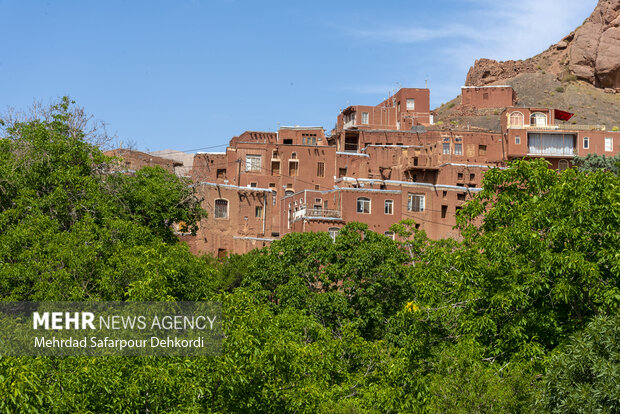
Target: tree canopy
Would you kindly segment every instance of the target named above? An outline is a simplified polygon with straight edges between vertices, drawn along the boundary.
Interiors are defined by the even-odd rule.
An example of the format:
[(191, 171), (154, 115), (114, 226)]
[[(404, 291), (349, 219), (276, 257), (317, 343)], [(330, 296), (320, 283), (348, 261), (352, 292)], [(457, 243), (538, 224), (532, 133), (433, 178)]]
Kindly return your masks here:
[(618, 311), (620, 303), (620, 177), (610, 171), (570, 169), (559, 174), (542, 161), (515, 161), (506, 169), (493, 169), (485, 174), (482, 191), (462, 209), (457, 221), (463, 240), (429, 240), (411, 219), (392, 226), (397, 240), (370, 231), (365, 224), (349, 223), (333, 239), (326, 233), (290, 234), (263, 249), (220, 261), (208, 256), (194, 256), (175, 238), (170, 225), (182, 221), (194, 229), (205, 213), (189, 184), (159, 168), (145, 168), (132, 175), (113, 173), (107, 157), (70, 123), (71, 101), (63, 100), (43, 118), (13, 123), (0, 141), (0, 297), (4, 300), (217, 300), (223, 303), (225, 337), (222, 356), (194, 358), (134, 357), (0, 357), (0, 412), (84, 412), (421, 413), (618, 412)]

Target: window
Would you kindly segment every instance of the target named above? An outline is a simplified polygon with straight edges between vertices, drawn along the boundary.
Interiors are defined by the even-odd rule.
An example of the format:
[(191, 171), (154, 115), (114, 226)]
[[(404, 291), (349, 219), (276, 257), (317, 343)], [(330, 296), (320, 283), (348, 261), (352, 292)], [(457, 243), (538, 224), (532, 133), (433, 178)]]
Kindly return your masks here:
[(471, 181), (475, 181), (475, 173), (470, 173), (470, 175), (469, 180)]
[(558, 164), (558, 171), (561, 172), (566, 170), (569, 168), (569, 164), (567, 160), (560, 160)]
[(395, 236), (394, 232), (390, 231), (386, 231), (385, 233), (384, 231), (384, 235), (388, 237), (393, 240), (395, 240)]
[(483, 92), (483, 100), (488, 100), (489, 98), (489, 93), (485, 92), (484, 94)]
[(368, 124), (369, 122), (369, 113), (367, 112), (362, 112), (362, 124)]
[(285, 192), (285, 196), (289, 196), (294, 194), (294, 191), (290, 190), (286, 190)]
[(226, 169), (217, 169), (217, 173), (216, 171), (217, 177), (219, 179), (225, 179), (226, 177)]
[(385, 200), (384, 209), (384, 213), (387, 215), (392, 215), (393, 213), (393, 200)]
[(485, 145), (479, 145), (478, 148), (478, 155), (481, 156), (486, 155), (487, 146)]
[(325, 175), (325, 163), (323, 162), (318, 162), (317, 165), (317, 176), (320, 177), (324, 177)]
[(541, 113), (533, 113), (530, 118), (530, 125), (533, 126), (543, 127), (547, 125), (547, 118), (545, 114)]
[(445, 155), (449, 155), (450, 153), (450, 143), (443, 143), (443, 149), (442, 154)]
[(272, 205), (275, 206), (277, 202), (277, 191), (275, 190), (271, 190), (273, 191), (272, 196)]
[(250, 182), (250, 187), (256, 188), (257, 187), (257, 183), (256, 182), (252, 182), (251, 184)]
[(291, 139), (284, 139), (283, 142), (284, 145), (291, 145), (293, 144), (293, 140)]
[(331, 237), (334, 242), (339, 231), (339, 228), (329, 228), (328, 231), (329, 236)]
[(339, 168), (338, 176), (339, 178), (344, 177), (347, 175), (347, 168)]
[(277, 150), (273, 150), (272, 153), (272, 157), (273, 159), (277, 159), (278, 157), (278, 152)]
[(441, 218), (446, 218), (447, 214), (448, 206), (446, 205), (442, 205), (441, 208)]
[(215, 218), (226, 219), (228, 218), (228, 201), (224, 199), (216, 199), (215, 202)]
[(457, 196), (457, 200), (462, 201), (464, 201), (466, 198), (466, 194), (464, 193), (458, 193)]
[(366, 214), (370, 214), (371, 208), (371, 202), (369, 198), (363, 197), (361, 197), (357, 199), (357, 213)]
[(276, 184), (274, 183), (269, 183), (269, 187), (272, 188), (274, 188)]
[(247, 156), (246, 154), (246, 172), (260, 172), (261, 168), (261, 155), (252, 155), (248, 154)]
[(298, 161), (289, 161), (289, 176), (297, 176), (298, 174)]
[(411, 98), (409, 98), (408, 100), (407, 98), (406, 105), (407, 111), (411, 111), (415, 110), (415, 99)]
[(443, 191), (442, 194), (443, 199), (446, 199), (447, 197), (447, 191)]
[(520, 145), (521, 141), (520, 140), (520, 136), (515, 136), (515, 143), (516, 145)]
[(584, 137), (583, 140), (583, 149), (589, 149), (589, 137)]
[(613, 138), (611, 137), (606, 137), (605, 140), (605, 151), (608, 152), (612, 152), (613, 150)]
[(425, 195), (409, 194), (408, 197), (408, 203), (407, 207), (408, 211), (418, 212), (422, 212), (424, 211), (425, 203)]
[(292, 152), (291, 157), (291, 159), (297, 159), (297, 155), (296, 152)]
[(462, 144), (455, 144), (454, 147), (454, 154), (457, 155), (462, 155)]
[(510, 116), (510, 126), (513, 127), (522, 127), (524, 122), (524, 117), (522, 113), (520, 112), (512, 112)]
[(459, 180), (463, 180), (464, 176), (462, 172), (458, 172), (460, 173), (457, 173), (457, 179)]
[(263, 207), (261, 206), (256, 206), (255, 211), (255, 217), (258, 218), (262, 218), (263, 214)]

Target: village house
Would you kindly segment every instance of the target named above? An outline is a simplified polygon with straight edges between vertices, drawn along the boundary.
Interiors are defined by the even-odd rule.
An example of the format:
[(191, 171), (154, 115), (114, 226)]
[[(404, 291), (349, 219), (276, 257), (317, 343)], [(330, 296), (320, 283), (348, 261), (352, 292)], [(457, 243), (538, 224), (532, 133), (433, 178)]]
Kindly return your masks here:
[[(509, 160), (542, 157), (550, 162), (550, 167), (561, 171), (570, 167), (573, 156), (591, 153), (613, 155), (619, 154), (620, 134), (596, 125), (558, 124), (556, 119), (565, 120), (572, 114), (556, 109), (519, 107), (516, 95), (511, 86), (487, 86), (483, 87), (462, 87), (461, 107), (466, 108), (500, 110), (500, 130), (490, 131), (442, 128), (433, 124), (429, 89), (403, 88), (376, 106), (356, 105), (347, 107), (338, 114), (335, 128), (327, 135), (322, 127), (283, 126), (276, 132), (247, 131), (231, 139), (224, 153), (196, 153), (191, 166), (180, 165), (178, 159), (167, 164), (155, 156), (148, 164), (158, 164), (190, 176), (208, 214), (196, 236), (181, 235), (195, 253), (210, 253), (219, 257), (263, 247), (291, 232), (327, 232), (333, 237), (348, 222), (365, 222), (371, 230), (393, 237), (390, 225), (410, 218), (433, 239), (461, 237), (455, 228), (457, 211), (479, 191), (484, 173), (492, 168), (504, 168)], [(130, 162), (125, 166), (135, 168), (144, 156), (127, 154)]]

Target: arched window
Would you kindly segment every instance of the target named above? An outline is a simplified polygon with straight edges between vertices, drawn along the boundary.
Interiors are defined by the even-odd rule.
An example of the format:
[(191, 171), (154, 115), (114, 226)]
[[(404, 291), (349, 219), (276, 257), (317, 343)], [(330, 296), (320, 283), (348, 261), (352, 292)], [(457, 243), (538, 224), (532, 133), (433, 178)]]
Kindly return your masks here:
[(215, 209), (214, 213), (215, 218), (223, 219), (227, 219), (228, 217), (228, 200), (222, 199), (216, 199), (214, 203), (215, 205)]
[(539, 113), (535, 113), (531, 114), (530, 121), (530, 125), (533, 126), (538, 126), (538, 127), (547, 125), (547, 118), (545, 114), (541, 113), (537, 112)]
[(585, 149), (589, 149), (589, 137), (583, 137), (583, 148)]
[(524, 117), (522, 113), (520, 112), (512, 112), (510, 115), (510, 126), (513, 127), (522, 127), (524, 122)]
[(559, 161), (558, 166), (558, 171), (561, 172), (567, 170), (569, 167), (569, 162), (566, 160), (563, 159)]
[(371, 208), (371, 202), (369, 198), (363, 197), (361, 197), (357, 199), (357, 213), (368, 214), (370, 214)]
[(331, 237), (334, 242), (339, 230), (339, 228), (331, 227), (333, 228), (329, 228), (328, 231), (329, 236)]

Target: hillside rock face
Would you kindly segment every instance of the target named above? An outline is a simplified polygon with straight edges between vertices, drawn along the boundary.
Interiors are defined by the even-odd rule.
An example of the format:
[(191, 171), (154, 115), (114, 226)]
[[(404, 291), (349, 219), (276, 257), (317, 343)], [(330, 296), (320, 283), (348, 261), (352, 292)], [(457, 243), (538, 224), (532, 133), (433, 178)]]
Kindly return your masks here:
[(499, 62), (487, 59), (478, 59), (467, 75), (466, 86), (481, 86), (499, 82), (503, 80), (510, 79), (521, 73), (535, 72), (543, 67), (547, 72), (555, 74), (559, 77), (567, 73), (571, 73), (599, 88), (620, 88), (620, 0), (600, 0), (591, 16), (577, 29), (558, 43), (539, 55), (524, 61), (516, 61)]

